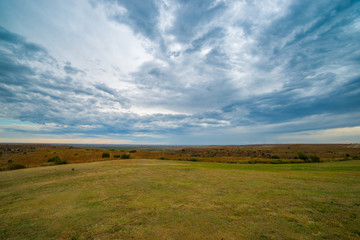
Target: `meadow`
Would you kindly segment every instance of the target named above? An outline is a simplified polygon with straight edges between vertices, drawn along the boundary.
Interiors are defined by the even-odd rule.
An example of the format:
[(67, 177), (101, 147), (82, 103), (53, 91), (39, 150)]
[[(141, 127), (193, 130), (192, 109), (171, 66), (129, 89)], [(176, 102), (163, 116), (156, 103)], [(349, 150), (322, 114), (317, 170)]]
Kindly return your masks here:
[(14, 164), (21, 165), (25, 167), (33, 167), (53, 165), (58, 163), (76, 163), (102, 161), (121, 159), (125, 156), (132, 159), (151, 159), (174, 160), (201, 162), (211, 162), (243, 164), (270, 163), (274, 164), (289, 163), (320, 162), (351, 160), (360, 160), (360, 148), (359, 144), (295, 144), (269, 145), (222, 146), (182, 146), (176, 147), (172, 146), (166, 147), (133, 147), (117, 145), (112, 146), (92, 147), (79, 147), (60, 145), (32, 144), (0, 144), (0, 170), (5, 170)]
[(31, 168), (0, 172), (0, 239), (240, 239), (360, 239), (360, 160), (330, 162), (291, 164), (238, 164), (145, 159), (112, 160)]

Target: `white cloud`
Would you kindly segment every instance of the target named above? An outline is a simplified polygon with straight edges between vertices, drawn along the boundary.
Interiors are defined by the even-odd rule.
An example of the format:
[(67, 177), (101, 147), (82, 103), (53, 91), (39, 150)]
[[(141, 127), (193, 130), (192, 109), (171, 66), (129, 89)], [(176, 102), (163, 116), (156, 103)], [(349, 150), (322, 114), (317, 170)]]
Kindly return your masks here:
[(79, 81), (97, 82), (100, 81), (116, 88), (122, 88), (122, 79), (128, 79), (130, 73), (135, 71), (143, 62), (153, 59), (146, 49), (147, 41), (134, 33), (127, 25), (121, 25), (108, 19), (108, 14), (125, 13), (127, 10), (114, 3), (112, 6), (99, 4), (94, 8), (87, 0), (69, 1), (52, 1), (38, 0), (36, 4), (15, 0), (13, 4), (17, 6), (17, 10), (22, 16), (9, 16), (8, 24), (4, 27), (9, 27), (16, 33), (20, 33), (26, 37), (28, 41), (38, 43), (47, 49), (52, 56), (56, 58), (59, 62), (65, 62), (69, 61), (73, 66), (86, 72), (86, 77), (82, 76)]

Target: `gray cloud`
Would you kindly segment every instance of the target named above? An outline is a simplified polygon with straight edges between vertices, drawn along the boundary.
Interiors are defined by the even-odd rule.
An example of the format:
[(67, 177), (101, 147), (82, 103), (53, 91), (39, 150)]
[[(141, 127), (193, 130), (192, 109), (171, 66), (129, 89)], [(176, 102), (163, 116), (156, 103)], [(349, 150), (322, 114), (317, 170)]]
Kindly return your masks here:
[(65, 66), (63, 68), (66, 73), (71, 75), (80, 73), (84, 73), (85, 72), (74, 67), (72, 67), (70, 62), (66, 62)]
[[(0, 90), (3, 96), (0, 100), (0, 105), (3, 110), (2, 114), (7, 118), (43, 124), (44, 123), (51, 123), (63, 125), (94, 124), (105, 121), (101, 115), (102, 108), (125, 108), (128, 100), (115, 90), (110, 95), (104, 93), (104, 89), (111, 91), (105, 84), (101, 84), (102, 87), (96, 86), (87, 86), (80, 82), (64, 75), (63, 69), (59, 68), (59, 64), (50, 56), (44, 48), (28, 42), (23, 38), (6, 30), (1, 28), (1, 41), (8, 43), (1, 46), (0, 69)], [(82, 71), (72, 67), (71, 73)], [(68, 62), (65, 67), (72, 66)], [(65, 73), (70, 73), (65, 69)]]

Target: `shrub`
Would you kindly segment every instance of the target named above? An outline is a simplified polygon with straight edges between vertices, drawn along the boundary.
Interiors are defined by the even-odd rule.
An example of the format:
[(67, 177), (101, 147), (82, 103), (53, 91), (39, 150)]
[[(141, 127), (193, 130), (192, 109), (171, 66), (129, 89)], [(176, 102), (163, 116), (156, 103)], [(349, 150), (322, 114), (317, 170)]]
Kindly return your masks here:
[(277, 159), (276, 160), (272, 160), (270, 163), (274, 164), (278, 164), (287, 163), (282, 161), (283, 160)]
[(13, 170), (26, 168), (24, 165), (20, 164), (13, 163), (15, 164), (11, 164), (8, 168), (9, 170)]
[(189, 161), (197, 162), (198, 160), (196, 158), (193, 158), (189, 159)]
[(50, 158), (46, 161), (48, 162), (54, 162), (61, 161), (59, 156), (54, 156), (56, 157)]
[(125, 153), (121, 155), (121, 159), (129, 159), (130, 158), (130, 154), (127, 154)]
[(280, 157), (276, 155), (274, 155), (270, 157), (272, 158), (270, 159), (280, 159)]
[(61, 161), (62, 160), (58, 161), (55, 161), (55, 164), (58, 165), (66, 164), (69, 163), (65, 160)]
[(297, 154), (297, 159), (300, 159), (305, 161), (306, 162), (307, 162), (309, 158), (305, 153), (299, 152)]
[(102, 158), (109, 158), (110, 157), (110, 153), (106, 152), (105, 152), (103, 153), (102, 154)]
[(312, 162), (320, 162), (320, 157), (319, 157), (315, 155), (310, 155), (312, 156), (309, 156)]
[(11, 165), (1, 168), (0, 167), (0, 171), (2, 171), (13, 170), (26, 168), (24, 165), (20, 164), (11, 164)]
[(54, 156), (56, 157), (50, 158), (49, 157), (48, 162), (54, 162), (56, 165), (67, 164), (67, 161), (66, 160), (62, 161), (59, 156)]
[(128, 151), (131, 153), (136, 153), (136, 150), (130, 150), (132, 151)]
[(114, 158), (120, 158), (122, 156), (118, 155), (114, 155)]

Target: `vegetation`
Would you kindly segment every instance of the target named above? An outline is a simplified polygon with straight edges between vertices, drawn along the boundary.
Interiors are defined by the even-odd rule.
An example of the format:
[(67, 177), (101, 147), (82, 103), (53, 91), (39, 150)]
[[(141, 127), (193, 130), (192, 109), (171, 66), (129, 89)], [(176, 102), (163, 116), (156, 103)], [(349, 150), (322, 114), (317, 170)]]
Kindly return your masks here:
[(26, 168), (24, 165), (20, 164), (12, 163), (14, 164), (9, 165), (8, 169), (11, 170), (21, 169)]
[(121, 154), (121, 159), (129, 159), (130, 158), (130, 154), (123, 153), (125, 154)]
[(314, 155), (310, 155), (309, 158), (310, 158), (312, 162), (320, 162), (320, 158), (318, 156)]
[(21, 169), (26, 168), (23, 164), (21, 164), (11, 163), (11, 164), (5, 167), (1, 168), (0, 167), (0, 171), (13, 170)]
[(52, 162), (61, 161), (59, 156), (54, 156), (56, 157), (50, 158), (46, 161), (48, 162)]
[(297, 155), (296, 159), (300, 159), (304, 161), (305, 162), (320, 162), (320, 157), (319, 157), (316, 155), (311, 155), (309, 156), (304, 153), (300, 152), (298, 152)]
[[(127, 155), (132, 159), (153, 159), (174, 160), (205, 162), (234, 163), (239, 164), (277, 164), (315, 162), (342, 161), (356, 160), (360, 159), (360, 146), (357, 144), (324, 144), (302, 145), (298, 144), (237, 146), (178, 147), (170, 147), (166, 148), (162, 147), (140, 148), (134, 150), (133, 147), (125, 148), (113, 148), (111, 153), (109, 149), (93, 148), (83, 148), (67, 146), (55, 145), (8, 144), (0, 144), (0, 168), (7, 167), (10, 160), (28, 167), (45, 166), (56, 162), (46, 162), (57, 156), (61, 159), (66, 159), (66, 162), (71, 163), (91, 162), (103, 160), (121, 159), (127, 159)], [(122, 158), (122, 154), (127, 154), (124, 158)], [(27, 152), (27, 154), (22, 153)]]
[(300, 159), (305, 161), (306, 162), (307, 162), (309, 158), (306, 154), (302, 152), (298, 152), (297, 155), (297, 159)]
[(352, 161), (273, 165), (269, 164), (231, 164), (200, 162), (148, 160), (133, 159), (121, 161), (104, 161), (100, 163), (81, 163), (76, 165), (76, 171), (72, 171), (72, 165), (53, 166), (0, 173), (0, 239), (168, 239), (360, 239), (360, 193), (358, 184), (360, 175), (360, 161)]
[(59, 156), (54, 156), (56, 157), (50, 158), (49, 157), (48, 162), (53, 162), (57, 165), (67, 164), (68, 162), (64, 160), (61, 160)]
[(130, 154), (122, 153), (124, 154), (118, 154), (114, 155), (114, 158), (129, 159), (130, 158)]

